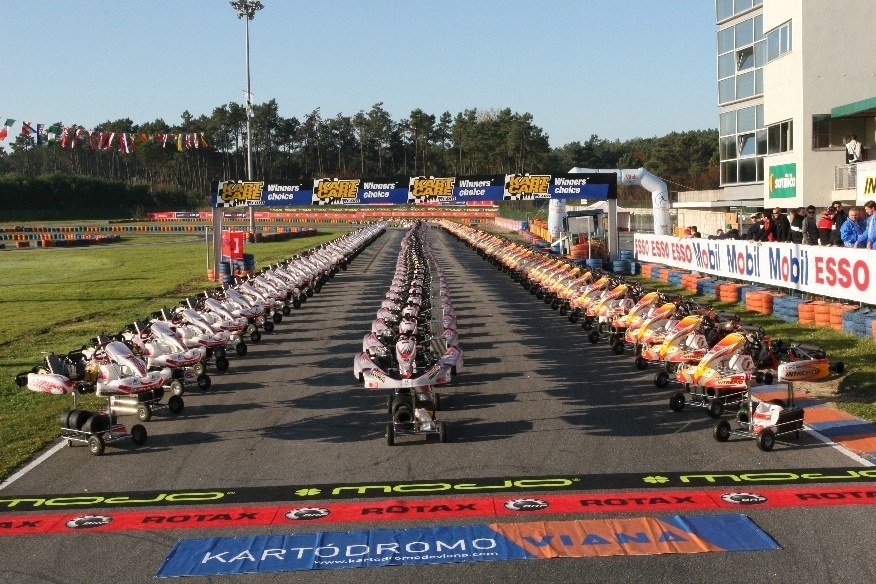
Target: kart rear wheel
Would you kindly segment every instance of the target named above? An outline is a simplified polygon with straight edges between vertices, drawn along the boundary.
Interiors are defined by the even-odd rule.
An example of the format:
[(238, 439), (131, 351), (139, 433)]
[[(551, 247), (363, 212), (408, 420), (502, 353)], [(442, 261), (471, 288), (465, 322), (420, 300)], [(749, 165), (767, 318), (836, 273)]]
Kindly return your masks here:
[(206, 366), (203, 362), (199, 362), (193, 366), (193, 370), (196, 376), (199, 376), (204, 374), (206, 370)]
[(662, 389), (667, 387), (669, 383), (669, 376), (668, 371), (662, 370), (657, 372), (654, 378), (654, 382), (655, 386)]
[(757, 438), (757, 444), (760, 450), (767, 452), (771, 451), (775, 444), (775, 435), (772, 429), (767, 428), (760, 433)]
[(725, 442), (729, 439), (731, 432), (731, 427), (729, 422), (725, 420), (721, 420), (715, 427), (713, 431), (713, 437), (716, 441), (721, 442)]
[(284, 305), (282, 309), (282, 314), (286, 316), (287, 316), (291, 313), (291, 309), (288, 305)]
[(446, 423), (442, 421), (438, 421), (438, 434), (440, 443), (447, 443)]
[(564, 304), (563, 304), (559, 306), (558, 311), (561, 316), (566, 316), (568, 312), (568, 307)]
[[(273, 332), (274, 328), (274, 322), (271, 320), (266, 320), (266, 321), (263, 328), (266, 333), (270, 333)], [(257, 331), (252, 334), (258, 334), (258, 331)]]
[(676, 412), (680, 412), (684, 410), (685, 406), (685, 397), (683, 393), (679, 392), (671, 396), (669, 404), (672, 411)]
[(723, 405), (720, 399), (712, 399), (709, 404), (707, 412), (710, 417), (714, 419), (719, 419), (723, 412)]
[(441, 401), (440, 397), (438, 393), (433, 393), (433, 406), (435, 411), (441, 411)]
[(648, 365), (646, 360), (642, 357), (638, 355), (635, 359), (635, 367), (640, 370), (642, 370), (646, 369)]
[(274, 323), (278, 323), (282, 322), (282, 314), (277, 312), (276, 311), (273, 315), (272, 319)]
[(585, 318), (581, 325), (582, 329), (586, 331), (589, 331), (593, 329), (593, 324), (591, 320)]
[(218, 371), (222, 372), (227, 370), (229, 366), (229, 361), (226, 357), (222, 356), (217, 356), (215, 361), (215, 365)]
[(248, 346), (244, 342), (240, 342), (235, 345), (235, 350), (239, 356), (243, 356), (247, 354), (248, 350)]
[(579, 318), (579, 315), (573, 311), (574, 312), (570, 312), (568, 316), (568, 320), (573, 324), (577, 322)]
[(147, 422), (151, 419), (152, 415), (152, 411), (151, 407), (147, 404), (142, 403), (137, 405), (137, 417), (140, 422)]
[(625, 350), (625, 346), (623, 342), (624, 341), (616, 341), (616, 342), (612, 344), (612, 348), (613, 352), (617, 355), (621, 355), (624, 354)]
[(600, 336), (599, 331), (595, 330), (591, 330), (588, 335), (588, 339), (592, 344), (596, 344), (600, 341)]
[(168, 408), (171, 414), (177, 415), (182, 412), (184, 408), (184, 399), (177, 395), (169, 397), (168, 404)]
[(218, 358), (225, 357), (226, 355), (226, 351), (225, 347), (215, 347), (214, 350), (214, 355)]
[(205, 391), (211, 387), (211, 378), (205, 373), (198, 376), (197, 380), (197, 384), (199, 389)]
[(179, 396), (184, 394), (184, 386), (182, 382), (178, 379), (174, 379), (170, 384), (169, 388), (171, 392), (174, 396)]
[(95, 434), (90, 436), (87, 443), (90, 451), (92, 455), (97, 456), (101, 456), (104, 452), (105, 448), (105, 444), (103, 440), (100, 436)]
[(133, 443), (139, 446), (145, 444), (147, 440), (148, 436), (147, 430), (143, 425), (137, 424), (132, 427), (130, 431), (130, 435)]
[(393, 423), (387, 423), (385, 436), (387, 445), (392, 447), (395, 443), (395, 439), (394, 441), (395, 436), (394, 427)]
[(293, 299), (293, 307), (296, 309), (300, 308), (301, 304), (302, 301), (298, 298), (294, 298), (296, 299)]

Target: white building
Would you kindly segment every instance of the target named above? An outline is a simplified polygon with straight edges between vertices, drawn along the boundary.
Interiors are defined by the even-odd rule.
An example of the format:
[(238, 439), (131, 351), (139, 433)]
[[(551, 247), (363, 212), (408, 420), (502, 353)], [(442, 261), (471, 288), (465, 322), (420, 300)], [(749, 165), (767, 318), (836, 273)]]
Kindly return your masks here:
[(697, 224), (695, 219), (685, 217), (684, 209), (726, 211), (735, 207), (771, 207), (826, 206), (833, 200), (856, 201), (856, 168), (845, 164), (844, 136), (856, 134), (866, 153), (876, 156), (876, 0), (716, 0), (717, 41), (716, 48), (717, 94), (719, 108), (720, 172), (721, 190), (697, 193), (681, 193), (678, 204), (680, 225)]

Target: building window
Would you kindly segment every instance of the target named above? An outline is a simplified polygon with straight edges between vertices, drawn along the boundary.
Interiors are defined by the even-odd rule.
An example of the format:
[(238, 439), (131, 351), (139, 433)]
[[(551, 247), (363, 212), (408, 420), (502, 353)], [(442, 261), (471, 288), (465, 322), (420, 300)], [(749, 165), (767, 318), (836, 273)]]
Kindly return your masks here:
[(762, 15), (758, 15), (718, 31), (717, 48), (718, 95), (720, 104), (726, 104), (737, 100), (749, 98), (763, 93), (762, 73), (760, 69), (765, 62), (766, 42), (762, 29)]
[(813, 131), (813, 149), (844, 147), (844, 136), (853, 134), (857, 135), (865, 148), (869, 148), (874, 145), (869, 139), (870, 134), (866, 117), (846, 117), (833, 119), (829, 114), (813, 115), (812, 125)]
[(763, 127), (763, 105), (757, 105), (721, 113), (719, 127), (719, 154), (721, 162), (721, 185), (758, 182), (762, 180), (763, 156), (767, 154), (768, 146), (767, 130)]
[(793, 123), (791, 120), (771, 125), (767, 127), (767, 154), (776, 154), (793, 150), (793, 139), (792, 137)]
[(716, 16), (717, 22), (720, 22), (751, 9), (753, 7), (762, 5), (763, 0), (716, 0)]
[(767, 62), (774, 60), (788, 53), (792, 50), (791, 31), (791, 22), (789, 21), (766, 33)]

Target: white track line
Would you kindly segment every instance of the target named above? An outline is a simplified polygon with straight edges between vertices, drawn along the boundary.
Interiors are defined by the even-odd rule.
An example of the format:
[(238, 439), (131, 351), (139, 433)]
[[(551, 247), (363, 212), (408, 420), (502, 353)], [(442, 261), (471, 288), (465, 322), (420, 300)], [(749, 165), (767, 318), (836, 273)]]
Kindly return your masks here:
[(38, 465), (46, 460), (55, 453), (66, 445), (63, 440), (32, 462), (0, 483), (0, 490), (5, 488), (23, 476)]

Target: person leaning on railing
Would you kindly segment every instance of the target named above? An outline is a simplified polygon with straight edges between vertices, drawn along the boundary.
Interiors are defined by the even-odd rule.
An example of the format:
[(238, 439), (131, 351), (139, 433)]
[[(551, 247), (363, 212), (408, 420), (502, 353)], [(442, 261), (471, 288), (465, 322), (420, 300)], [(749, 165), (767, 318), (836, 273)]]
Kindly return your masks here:
[(822, 213), (817, 223), (818, 233), (818, 241), (821, 246), (833, 246), (831, 239), (834, 227), (833, 225), (835, 212), (833, 207), (827, 207)]
[(876, 243), (876, 201), (870, 200), (864, 204), (864, 210), (867, 216), (865, 223), (865, 229), (858, 247), (864, 247), (868, 249), (872, 249)]
[(808, 245), (817, 245), (819, 240), (818, 219), (815, 214), (817, 209), (812, 205), (809, 205), (805, 211), (805, 215), (802, 220), (801, 226), (802, 236), (802, 243)]
[(799, 244), (803, 243), (803, 234), (802, 225), (803, 221), (806, 216), (806, 211), (802, 206), (795, 209), (789, 209), (790, 223), (789, 241), (792, 243)]
[(852, 207), (848, 212), (847, 218), (840, 228), (840, 236), (843, 246), (849, 248), (865, 247), (866, 243), (861, 244), (862, 239), (866, 242), (866, 235), (865, 224), (863, 220), (859, 215), (860, 211), (858, 207)]

